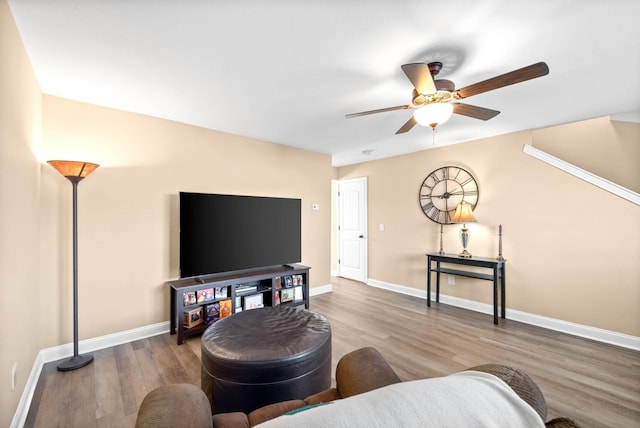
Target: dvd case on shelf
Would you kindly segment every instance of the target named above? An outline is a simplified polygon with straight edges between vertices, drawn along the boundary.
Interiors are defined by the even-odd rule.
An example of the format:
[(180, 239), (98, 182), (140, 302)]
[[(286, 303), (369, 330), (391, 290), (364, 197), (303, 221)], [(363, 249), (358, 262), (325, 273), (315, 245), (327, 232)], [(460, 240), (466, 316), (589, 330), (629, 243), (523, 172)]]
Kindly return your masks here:
[(220, 307), (219, 303), (216, 302), (205, 306), (205, 324), (209, 324), (216, 321), (220, 319)]
[(183, 301), (184, 306), (188, 306), (193, 305), (197, 303), (196, 297), (196, 293), (194, 292), (185, 292), (183, 295)]
[(232, 303), (231, 299), (225, 299), (227, 300), (222, 300), (218, 302), (220, 306), (220, 318), (224, 318), (230, 316), (232, 313)]
[(286, 288), (281, 290), (281, 301), (282, 303), (289, 302), (294, 300), (294, 289), (288, 288), (289, 289)]
[(244, 302), (243, 309), (246, 310), (260, 308), (264, 307), (263, 300), (263, 296), (260, 292), (259, 294), (244, 296)]
[(210, 301), (214, 299), (214, 295), (213, 288), (208, 288), (206, 289), (199, 290), (195, 293), (197, 293), (197, 303), (203, 303), (207, 301)]

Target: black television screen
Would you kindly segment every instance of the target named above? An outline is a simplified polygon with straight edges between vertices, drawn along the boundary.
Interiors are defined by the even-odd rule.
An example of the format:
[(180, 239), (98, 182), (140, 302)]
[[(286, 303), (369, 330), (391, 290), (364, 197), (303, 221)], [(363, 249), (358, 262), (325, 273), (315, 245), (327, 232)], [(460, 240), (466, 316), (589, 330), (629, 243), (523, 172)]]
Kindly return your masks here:
[(180, 276), (183, 278), (216, 273), (301, 262), (301, 199), (180, 192)]

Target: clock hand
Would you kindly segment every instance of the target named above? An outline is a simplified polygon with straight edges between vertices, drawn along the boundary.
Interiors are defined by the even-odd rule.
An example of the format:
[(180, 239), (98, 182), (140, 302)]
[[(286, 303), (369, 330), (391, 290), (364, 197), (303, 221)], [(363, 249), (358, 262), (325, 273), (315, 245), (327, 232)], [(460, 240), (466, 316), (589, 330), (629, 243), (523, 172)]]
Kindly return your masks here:
[(449, 198), (451, 196), (462, 195), (465, 193), (461, 190), (454, 192), (445, 192), (444, 194), (438, 195), (432, 195), (432, 198), (436, 198), (445, 199)]

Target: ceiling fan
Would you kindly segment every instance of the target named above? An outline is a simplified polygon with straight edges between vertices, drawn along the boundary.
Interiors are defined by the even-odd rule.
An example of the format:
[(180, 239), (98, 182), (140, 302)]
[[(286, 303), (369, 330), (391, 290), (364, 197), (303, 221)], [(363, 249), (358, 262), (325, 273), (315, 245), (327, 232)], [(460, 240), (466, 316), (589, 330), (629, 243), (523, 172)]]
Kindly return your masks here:
[(344, 117), (351, 118), (372, 114), (407, 109), (416, 109), (411, 117), (395, 134), (400, 134), (410, 131), (417, 123), (434, 128), (448, 119), (452, 113), (458, 114), (481, 120), (488, 120), (501, 113), (496, 110), (458, 102), (458, 100), (507, 86), (547, 75), (550, 70), (545, 62), (539, 62), (456, 90), (454, 82), (444, 79), (434, 79), (444, 65), (440, 62), (432, 62), (430, 63), (413, 63), (401, 65), (402, 69), (414, 87), (411, 104), (384, 108), (356, 113), (348, 114)]

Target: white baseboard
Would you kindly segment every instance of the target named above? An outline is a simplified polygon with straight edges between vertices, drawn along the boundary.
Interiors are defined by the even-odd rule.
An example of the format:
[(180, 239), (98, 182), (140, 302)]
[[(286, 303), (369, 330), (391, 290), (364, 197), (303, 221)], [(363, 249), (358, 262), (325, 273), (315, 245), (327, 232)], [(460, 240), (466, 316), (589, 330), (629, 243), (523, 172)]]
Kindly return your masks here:
[(321, 286), (317, 287), (313, 287), (309, 289), (309, 293), (311, 297), (322, 294), (332, 292), (332, 284), (328, 284)]
[[(71, 343), (40, 350), (35, 360), (20, 401), (13, 419), (10, 426), (12, 428), (19, 428), (23, 427), (32, 401), (36, 386), (44, 364), (73, 356), (73, 343)], [(80, 341), (78, 342), (79, 353), (83, 354), (153, 336), (165, 333), (169, 331), (169, 321), (164, 322), (129, 330)]]
[[(573, 335), (634, 350), (640, 351), (640, 337), (628, 335), (616, 332), (556, 319), (507, 308), (506, 313), (506, 318), (516, 321), (545, 328), (551, 330)], [(452, 296), (445, 295), (440, 293), (440, 302), (445, 304), (492, 315), (493, 311), (493, 305), (481, 303)], [(424, 299), (426, 300), (426, 290), (421, 290), (410, 287), (369, 279), (368, 285)], [(432, 291), (432, 301), (435, 301), (435, 293)]]
[(41, 351), (37, 356), (30, 373), (12, 421), (9, 428), (21, 428), (24, 426), (39, 377), (41, 373), (44, 362), (42, 360)]

